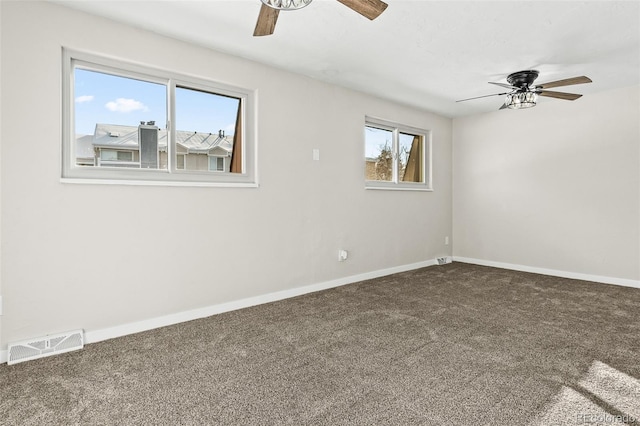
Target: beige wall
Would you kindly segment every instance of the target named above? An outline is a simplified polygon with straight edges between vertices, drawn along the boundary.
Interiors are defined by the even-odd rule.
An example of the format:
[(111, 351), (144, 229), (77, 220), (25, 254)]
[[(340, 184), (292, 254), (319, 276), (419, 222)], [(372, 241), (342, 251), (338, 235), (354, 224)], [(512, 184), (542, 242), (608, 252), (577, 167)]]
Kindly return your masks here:
[[(516, 111), (506, 110), (454, 120), (454, 163), (453, 250), (455, 256), (577, 273), (634, 280), (640, 280), (640, 185), (639, 180), (640, 158), (640, 90), (638, 86), (613, 91), (591, 94), (573, 102), (550, 99), (529, 110)], [(581, 93), (578, 86), (572, 92)]]
[[(31, 2), (2, 2), (2, 84), (1, 276), (5, 310), (2, 320), (2, 350), (8, 342), (79, 328), (90, 331), (387, 268), (429, 260), (449, 253), (443, 237), (451, 234), (451, 120), (397, 104), (97, 18), (51, 4)], [(61, 86), (61, 46), (117, 57), (258, 91), (259, 189), (65, 184), (60, 182)], [(374, 191), (364, 189), (363, 132), (365, 114), (433, 130), (434, 192)], [(343, 248), (351, 251), (347, 262), (337, 262), (337, 250)], [(20, 156), (27, 144), (38, 156)], [(321, 161), (312, 161), (312, 149), (319, 149)], [(288, 110), (286, 122), (281, 119), (282, 110)]]

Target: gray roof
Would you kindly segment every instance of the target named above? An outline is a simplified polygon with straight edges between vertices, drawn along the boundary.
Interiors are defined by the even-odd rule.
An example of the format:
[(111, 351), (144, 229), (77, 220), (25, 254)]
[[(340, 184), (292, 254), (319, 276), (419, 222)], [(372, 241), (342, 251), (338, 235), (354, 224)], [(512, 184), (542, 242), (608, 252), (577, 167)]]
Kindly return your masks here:
[[(138, 149), (138, 126), (132, 126), (105, 124), (97, 124), (93, 138), (93, 146), (101, 147), (131, 149)], [(220, 137), (218, 133), (207, 133), (188, 131), (176, 131), (176, 143), (184, 148), (191, 153), (207, 153), (212, 149), (218, 147), (223, 149), (228, 153), (232, 152), (233, 142), (233, 135), (227, 135)], [(166, 129), (158, 129), (158, 143), (161, 150), (166, 150), (167, 144), (167, 133)]]
[[(216, 133), (202, 133), (183, 131), (176, 131), (176, 143), (186, 148), (190, 152), (207, 152), (213, 148), (219, 147), (231, 153), (233, 145), (233, 136), (225, 136), (221, 137)], [(166, 140), (166, 134), (165, 136), (165, 142)]]
[(76, 143), (75, 147), (76, 151), (76, 158), (86, 158), (93, 159), (94, 155), (93, 139), (93, 135), (78, 135), (76, 138)]

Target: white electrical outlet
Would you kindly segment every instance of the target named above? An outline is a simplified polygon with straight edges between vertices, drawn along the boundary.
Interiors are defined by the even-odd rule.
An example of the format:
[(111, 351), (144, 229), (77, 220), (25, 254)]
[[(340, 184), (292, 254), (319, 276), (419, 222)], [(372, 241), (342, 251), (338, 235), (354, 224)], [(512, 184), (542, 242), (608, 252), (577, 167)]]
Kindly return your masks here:
[(3, 313), (3, 310), (2, 295), (0, 295), (0, 317)]
[(445, 239), (445, 245), (449, 245), (449, 236), (446, 236)]

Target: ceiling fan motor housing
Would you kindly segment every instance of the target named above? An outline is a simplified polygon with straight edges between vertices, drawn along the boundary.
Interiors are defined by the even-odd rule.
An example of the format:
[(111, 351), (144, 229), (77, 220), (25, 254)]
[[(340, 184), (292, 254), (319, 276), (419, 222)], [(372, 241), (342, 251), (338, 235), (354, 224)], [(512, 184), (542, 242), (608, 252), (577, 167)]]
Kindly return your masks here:
[(526, 71), (521, 71), (510, 74), (507, 78), (507, 80), (511, 86), (517, 87), (525, 90), (531, 86), (540, 73), (536, 70), (524, 70)]

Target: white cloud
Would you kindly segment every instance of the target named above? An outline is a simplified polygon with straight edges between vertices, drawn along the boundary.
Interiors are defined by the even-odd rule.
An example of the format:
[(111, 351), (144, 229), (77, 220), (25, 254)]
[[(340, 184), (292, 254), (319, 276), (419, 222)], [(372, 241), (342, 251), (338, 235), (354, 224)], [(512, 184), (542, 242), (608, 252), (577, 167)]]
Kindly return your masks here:
[(75, 98), (75, 102), (78, 103), (90, 102), (91, 101), (95, 98), (94, 97), (93, 95), (82, 95), (84, 96), (79, 96)]
[(148, 111), (148, 107), (141, 102), (133, 99), (119, 98), (114, 101), (110, 101), (104, 106), (111, 111), (116, 112), (121, 112), (126, 113), (139, 110), (144, 111)]

